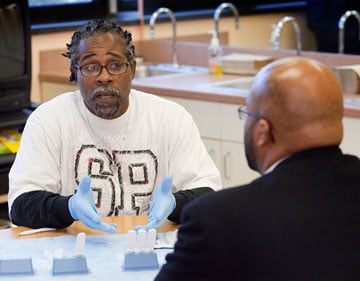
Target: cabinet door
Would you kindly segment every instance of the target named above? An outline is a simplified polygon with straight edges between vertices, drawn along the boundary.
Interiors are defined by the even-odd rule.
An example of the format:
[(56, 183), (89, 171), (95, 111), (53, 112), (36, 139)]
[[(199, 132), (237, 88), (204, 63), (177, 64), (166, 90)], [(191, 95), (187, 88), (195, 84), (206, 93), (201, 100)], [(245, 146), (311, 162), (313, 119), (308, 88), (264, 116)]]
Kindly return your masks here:
[(244, 145), (239, 143), (223, 141), (222, 144), (222, 164), (223, 170), (222, 174), (223, 182), (224, 187), (229, 187), (236, 186), (248, 183), (255, 178), (259, 177), (259, 173), (252, 170), (248, 167), (247, 161), (245, 156)]
[(358, 118), (354, 118), (346, 117), (343, 119), (344, 129), (344, 136), (343, 141), (341, 145), (341, 147), (344, 153), (347, 153), (356, 155), (360, 158), (360, 119)]
[(221, 158), (221, 141), (219, 140), (204, 138), (202, 138), (204, 144), (207, 149), (207, 150), (215, 165), (216, 165), (220, 172), (223, 179), (223, 170)]
[(221, 139), (221, 128), (222, 124), (221, 113), (221, 106), (219, 103), (213, 102), (194, 100), (181, 98), (167, 97), (166, 98), (175, 102), (183, 106), (192, 116), (199, 130), (201, 136), (206, 138), (215, 139)]
[(238, 186), (239, 185), (248, 183), (259, 176), (259, 174), (248, 167), (245, 155), (243, 140), (244, 122), (238, 118), (238, 109), (239, 105), (229, 104), (222, 104), (222, 121), (221, 125), (222, 129), (222, 156), (223, 178), (224, 187)]
[(221, 104), (221, 116), (222, 120), (221, 124), (222, 132), (221, 139), (228, 141), (234, 142), (243, 143), (244, 127), (244, 121), (239, 119), (239, 116), (238, 111), (239, 105), (229, 104)]

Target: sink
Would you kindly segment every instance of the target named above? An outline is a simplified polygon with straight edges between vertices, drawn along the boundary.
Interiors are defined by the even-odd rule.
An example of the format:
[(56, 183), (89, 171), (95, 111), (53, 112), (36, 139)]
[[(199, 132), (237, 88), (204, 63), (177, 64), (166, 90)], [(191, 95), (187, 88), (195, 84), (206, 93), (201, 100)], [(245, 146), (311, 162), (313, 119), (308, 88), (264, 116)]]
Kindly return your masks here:
[(203, 85), (199, 86), (200, 88), (205, 89), (210, 89), (223, 92), (226, 93), (243, 93), (244, 90), (249, 90), (252, 84), (253, 80), (253, 76), (245, 76), (247, 77), (242, 77), (234, 79), (221, 81)]
[(250, 89), (251, 85), (253, 81), (253, 77), (244, 77), (233, 80), (229, 80), (220, 82), (218, 82), (211, 84), (216, 87), (224, 87), (242, 89)]
[(208, 72), (208, 68), (199, 66), (179, 65), (178, 66), (171, 64), (142, 64), (137, 66), (136, 71), (135, 79), (142, 79), (159, 76), (170, 75), (181, 74), (185, 74), (199, 72)]

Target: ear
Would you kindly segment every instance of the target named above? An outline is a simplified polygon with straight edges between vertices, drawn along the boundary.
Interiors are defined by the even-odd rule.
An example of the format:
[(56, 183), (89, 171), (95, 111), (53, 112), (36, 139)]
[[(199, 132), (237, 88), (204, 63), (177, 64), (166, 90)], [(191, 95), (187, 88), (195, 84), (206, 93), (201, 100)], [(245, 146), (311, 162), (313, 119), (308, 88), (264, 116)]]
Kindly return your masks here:
[(269, 123), (268, 121), (264, 119), (260, 119), (256, 124), (255, 133), (256, 138), (256, 142), (257, 146), (262, 147), (272, 142), (271, 128)]
[(136, 78), (135, 77), (136, 71), (136, 66), (137, 64), (135, 59), (134, 58), (130, 65), (130, 69), (132, 73), (132, 79)]
[(74, 81), (77, 82), (77, 69), (73, 68), (75, 67), (70, 67), (70, 75), (69, 80), (70, 82)]

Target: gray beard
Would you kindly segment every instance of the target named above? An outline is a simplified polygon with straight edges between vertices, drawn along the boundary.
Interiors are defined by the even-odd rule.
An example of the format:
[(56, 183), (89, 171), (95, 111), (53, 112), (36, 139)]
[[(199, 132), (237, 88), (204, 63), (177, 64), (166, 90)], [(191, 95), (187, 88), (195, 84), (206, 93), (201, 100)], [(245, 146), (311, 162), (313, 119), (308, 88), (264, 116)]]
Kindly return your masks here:
[(105, 119), (112, 119), (115, 117), (122, 107), (122, 102), (120, 101), (115, 105), (111, 107), (107, 107), (99, 106), (99, 105), (95, 103), (93, 107), (94, 113), (99, 117)]
[(120, 95), (119, 91), (111, 87), (101, 86), (95, 90), (95, 94), (98, 92), (102, 91), (107, 92), (111, 92), (115, 93), (118, 98), (118, 100), (116, 104), (112, 106), (99, 106), (96, 102), (92, 101), (92, 108), (95, 114), (99, 117), (105, 119), (113, 119), (117, 114), (119, 112), (123, 105), (122, 99)]

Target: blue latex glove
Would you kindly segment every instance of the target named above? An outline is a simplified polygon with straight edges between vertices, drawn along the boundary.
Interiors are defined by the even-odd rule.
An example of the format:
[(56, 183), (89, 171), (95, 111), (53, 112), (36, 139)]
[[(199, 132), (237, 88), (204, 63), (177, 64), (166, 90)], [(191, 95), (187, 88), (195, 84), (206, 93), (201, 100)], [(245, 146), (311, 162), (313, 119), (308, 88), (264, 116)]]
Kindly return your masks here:
[(148, 223), (143, 226), (139, 226), (135, 227), (135, 230), (138, 231), (143, 229), (147, 231), (147, 230), (161, 226), (170, 214), (172, 213), (176, 206), (176, 202), (175, 197), (172, 193), (172, 176), (167, 176), (163, 178), (161, 184), (157, 188), (154, 194), (150, 207)]
[(102, 222), (100, 216), (98, 215), (94, 201), (93, 194), (90, 186), (91, 182), (90, 177), (86, 176), (82, 178), (77, 191), (74, 195), (70, 197), (69, 201), (68, 206), (70, 213), (74, 220), (78, 220), (85, 224), (86, 226), (106, 232), (115, 233), (116, 231), (116, 224), (109, 224)]

